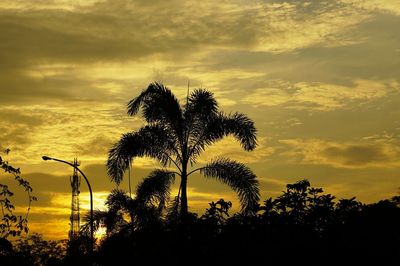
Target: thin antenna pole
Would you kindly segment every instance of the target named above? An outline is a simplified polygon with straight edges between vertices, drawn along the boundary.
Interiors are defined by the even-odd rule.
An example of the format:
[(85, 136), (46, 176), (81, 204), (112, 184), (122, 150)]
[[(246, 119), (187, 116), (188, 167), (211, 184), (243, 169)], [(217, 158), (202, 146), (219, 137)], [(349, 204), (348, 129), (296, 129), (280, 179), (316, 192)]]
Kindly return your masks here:
[(131, 162), (127, 163), (129, 164), (128, 168), (129, 178), (129, 192), (130, 198), (132, 198), (131, 187)]
[(181, 184), (179, 187), (177, 198), (177, 199), (179, 203), (180, 198), (181, 188)]
[(189, 79), (188, 81), (187, 94), (187, 98), (186, 107), (188, 105), (189, 95), (190, 81)]

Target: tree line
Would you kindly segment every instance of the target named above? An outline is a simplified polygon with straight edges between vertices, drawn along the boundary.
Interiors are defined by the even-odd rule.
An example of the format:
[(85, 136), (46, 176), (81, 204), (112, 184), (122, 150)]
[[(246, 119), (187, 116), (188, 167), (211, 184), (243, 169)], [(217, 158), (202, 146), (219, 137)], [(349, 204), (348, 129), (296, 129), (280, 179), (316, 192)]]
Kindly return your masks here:
[(0, 241), (0, 265), (91, 265), (94, 260), (94, 265), (236, 265), (306, 265), (397, 265), (400, 248), (400, 195), (371, 204), (365, 204), (353, 198), (347, 199), (338, 199), (333, 195), (324, 193), (323, 189), (314, 187), (305, 179), (292, 184), (288, 184), (282, 194), (274, 199), (270, 198), (257, 205), (255, 212), (251, 215), (240, 213), (230, 213), (232, 203), (221, 199), (211, 202), (202, 216), (189, 212), (183, 224), (173, 202), (161, 209), (157, 202), (151, 200), (143, 204), (136, 197), (131, 198), (128, 193), (117, 189), (112, 191), (106, 201), (107, 211), (96, 211), (95, 216), (96, 229), (103, 227), (106, 231), (105, 236), (97, 241), (96, 249), (92, 258), (88, 249), (89, 237), (88, 225), (89, 217), (85, 217), (86, 223), (83, 227), (79, 238), (73, 241), (49, 241), (36, 234), (18, 240), (16, 245), (12, 246)]

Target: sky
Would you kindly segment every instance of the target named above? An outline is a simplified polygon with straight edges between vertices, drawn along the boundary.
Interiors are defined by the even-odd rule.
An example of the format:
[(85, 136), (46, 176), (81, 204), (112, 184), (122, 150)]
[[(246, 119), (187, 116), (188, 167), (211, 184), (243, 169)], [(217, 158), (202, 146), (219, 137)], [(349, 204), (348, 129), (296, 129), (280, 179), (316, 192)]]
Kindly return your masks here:
[[(233, 138), (227, 138), (208, 150), (199, 162), (204, 163), (217, 156), (227, 156), (245, 163), (255, 172), (259, 180), (262, 200), (278, 196), (287, 184), (306, 178), (315, 186), (340, 198), (354, 197), (367, 203), (398, 195), (400, 185), (400, 13), (400, 2), (396, 0), (263, 1), (259, 0), (148, 1), (138, 0), (1, 0), (0, 6), (0, 146), (12, 149), (6, 158), (14, 165), (20, 167), (23, 175), (31, 184), (38, 201), (34, 203), (30, 215), (30, 231), (41, 233), (49, 239), (63, 239), (68, 237), (71, 191), (69, 180), (73, 168), (54, 162), (43, 162), (41, 156), (46, 155), (69, 161), (77, 157), (93, 188), (95, 209), (103, 209), (106, 196), (115, 186), (107, 177), (105, 166), (108, 149), (125, 133), (136, 130), (144, 124), (140, 116), (130, 117), (126, 114), (126, 104), (151, 82), (158, 81), (170, 88), (180, 99), (184, 99), (189, 81), (190, 89), (205, 88), (213, 92), (222, 110), (226, 112), (243, 112), (253, 119), (258, 130), (258, 148), (252, 152), (244, 152)], [(226, 186), (194, 175), (189, 181), (189, 207), (191, 211), (202, 213), (209, 202), (222, 198), (233, 201), (233, 210), (239, 210), (236, 194)], [(134, 186), (150, 171), (160, 165), (145, 157), (134, 161), (132, 172)], [(0, 174), (0, 183), (10, 184), (17, 194), (14, 199), (19, 211), (25, 210), (27, 201), (8, 175)], [(88, 190), (82, 179), (80, 199), (82, 212), (88, 209)], [(119, 188), (128, 190), (127, 182), (123, 182)]]

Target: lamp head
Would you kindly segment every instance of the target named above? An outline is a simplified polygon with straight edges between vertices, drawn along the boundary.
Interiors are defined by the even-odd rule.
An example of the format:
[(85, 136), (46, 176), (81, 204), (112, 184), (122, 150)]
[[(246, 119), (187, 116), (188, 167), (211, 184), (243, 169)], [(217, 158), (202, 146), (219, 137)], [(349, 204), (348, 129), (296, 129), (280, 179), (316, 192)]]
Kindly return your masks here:
[(48, 160), (52, 160), (53, 159), (47, 156), (42, 156), (42, 159), (46, 161)]

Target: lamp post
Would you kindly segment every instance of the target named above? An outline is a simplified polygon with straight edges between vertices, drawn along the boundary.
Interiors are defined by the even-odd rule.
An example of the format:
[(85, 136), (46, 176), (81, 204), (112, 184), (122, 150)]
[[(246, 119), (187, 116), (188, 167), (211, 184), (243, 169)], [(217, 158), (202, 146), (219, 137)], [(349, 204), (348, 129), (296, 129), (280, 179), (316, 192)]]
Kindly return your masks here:
[(91, 253), (93, 252), (94, 242), (94, 234), (93, 215), (93, 196), (91, 186), (87, 178), (83, 172), (75, 165), (66, 161), (46, 156), (42, 156), (42, 159), (46, 161), (49, 160), (57, 161), (63, 163), (67, 164), (71, 166), (77, 170), (84, 178), (88, 186), (90, 195), (90, 229), (91, 249)]

